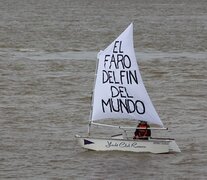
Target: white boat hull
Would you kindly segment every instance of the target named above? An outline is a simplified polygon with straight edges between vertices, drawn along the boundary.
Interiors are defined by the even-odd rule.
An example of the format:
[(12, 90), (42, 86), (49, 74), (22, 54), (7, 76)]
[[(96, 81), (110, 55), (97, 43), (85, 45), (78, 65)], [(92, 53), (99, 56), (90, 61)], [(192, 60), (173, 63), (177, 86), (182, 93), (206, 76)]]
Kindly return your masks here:
[(119, 151), (138, 152), (161, 153), (181, 152), (175, 141), (176, 140), (168, 139), (161, 139), (157, 138), (148, 140), (131, 140), (125, 139), (119, 138), (121, 139), (115, 138), (99, 138), (87, 137), (83, 137), (76, 135), (76, 137), (81, 147), (91, 150), (100, 151)]

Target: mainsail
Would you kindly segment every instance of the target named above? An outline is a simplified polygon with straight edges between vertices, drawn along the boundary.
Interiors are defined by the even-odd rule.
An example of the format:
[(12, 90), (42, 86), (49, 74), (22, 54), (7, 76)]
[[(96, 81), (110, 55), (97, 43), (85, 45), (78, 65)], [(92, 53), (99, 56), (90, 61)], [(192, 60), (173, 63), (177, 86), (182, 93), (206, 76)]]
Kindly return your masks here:
[(95, 84), (93, 100), (92, 121), (104, 119), (130, 119), (146, 121), (150, 124), (154, 124), (163, 127), (163, 124), (154, 107), (150, 99), (143, 83), (136, 59), (134, 50), (133, 37), (133, 24), (131, 23), (125, 31), (115, 40), (103, 51), (101, 51), (98, 55), (99, 62), (98, 63), (96, 80)]

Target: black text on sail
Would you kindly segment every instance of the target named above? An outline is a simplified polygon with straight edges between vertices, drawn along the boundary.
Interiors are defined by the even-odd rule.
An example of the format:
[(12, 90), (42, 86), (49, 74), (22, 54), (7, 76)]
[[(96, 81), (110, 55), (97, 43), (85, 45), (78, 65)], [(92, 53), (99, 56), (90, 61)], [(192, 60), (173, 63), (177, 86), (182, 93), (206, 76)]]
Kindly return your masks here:
[(114, 42), (113, 53), (111, 54), (106, 54), (104, 60), (104, 68), (102, 71), (102, 83), (105, 84), (110, 84), (110, 92), (111, 96), (107, 99), (102, 99), (102, 109), (104, 113), (106, 112), (133, 113), (144, 114), (145, 112), (145, 107), (144, 103), (140, 100), (135, 98), (134, 97), (133, 95), (129, 93), (128, 89), (130, 89), (130, 85), (137, 84), (138, 86), (138, 78), (136, 69), (134, 70), (131, 69), (132, 63), (129, 55), (125, 54), (123, 50), (122, 49), (122, 41), (116, 41)]

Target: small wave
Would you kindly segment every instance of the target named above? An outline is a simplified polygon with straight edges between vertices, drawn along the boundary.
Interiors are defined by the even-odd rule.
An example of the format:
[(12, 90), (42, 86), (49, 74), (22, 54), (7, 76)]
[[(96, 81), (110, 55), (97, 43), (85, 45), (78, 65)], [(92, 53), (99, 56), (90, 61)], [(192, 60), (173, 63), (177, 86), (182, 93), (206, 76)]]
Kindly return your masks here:
[(35, 52), (36, 50), (35, 49), (25, 48), (20, 48), (19, 51), (22, 52)]
[[(22, 58), (26, 58), (32, 60), (96, 60), (97, 58), (97, 53), (99, 52), (89, 51), (78, 51), (58, 52), (50, 52), (46, 51), (27, 48), (15, 49), (1, 49), (0, 47), (0, 54), (2, 55), (6, 53), (8, 56), (8, 52), (13, 58), (17, 59)], [(207, 60), (207, 52), (171, 52), (151, 51), (146, 51), (144, 52), (138, 52), (137, 51), (136, 56), (138, 60), (166, 60), (187, 59)]]

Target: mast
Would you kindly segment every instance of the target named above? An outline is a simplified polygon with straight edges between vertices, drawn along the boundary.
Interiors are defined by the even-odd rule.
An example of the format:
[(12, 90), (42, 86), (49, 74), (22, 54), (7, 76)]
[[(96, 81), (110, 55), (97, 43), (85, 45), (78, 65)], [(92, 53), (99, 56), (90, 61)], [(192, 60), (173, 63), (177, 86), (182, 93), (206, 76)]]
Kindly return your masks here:
[(98, 59), (99, 54), (101, 51), (97, 54), (96, 66), (95, 73), (94, 77), (93, 88), (91, 96), (91, 105), (89, 118), (88, 131), (88, 136), (90, 136), (90, 130), (91, 126), (92, 122), (91, 124), (92, 120), (92, 113), (93, 109), (94, 95), (95, 83), (96, 85), (97, 72), (99, 61), (99, 57)]

